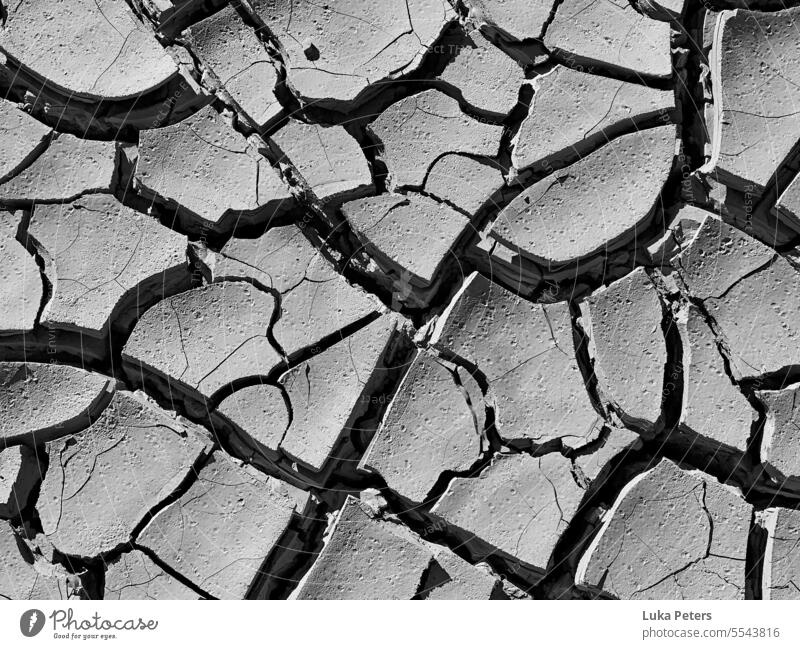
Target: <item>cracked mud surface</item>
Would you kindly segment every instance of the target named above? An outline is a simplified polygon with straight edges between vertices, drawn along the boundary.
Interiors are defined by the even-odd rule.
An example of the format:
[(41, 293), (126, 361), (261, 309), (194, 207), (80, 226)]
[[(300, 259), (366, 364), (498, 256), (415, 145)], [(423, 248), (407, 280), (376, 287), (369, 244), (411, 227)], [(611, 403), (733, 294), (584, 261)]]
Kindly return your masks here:
[(0, 599), (800, 599), (800, 37), (800, 6), (753, 12), (733, 3), (550, 0), (425, 0), (317, 3), (304, 0), (34, 0), (0, 4), (0, 569)]

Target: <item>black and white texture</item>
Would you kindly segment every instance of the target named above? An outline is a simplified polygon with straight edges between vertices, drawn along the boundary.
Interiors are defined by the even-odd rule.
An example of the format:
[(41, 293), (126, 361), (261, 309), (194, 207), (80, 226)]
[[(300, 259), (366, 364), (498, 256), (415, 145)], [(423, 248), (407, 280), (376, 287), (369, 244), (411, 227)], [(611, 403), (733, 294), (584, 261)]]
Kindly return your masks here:
[(718, 0), (380, 0), (0, 0), (0, 599), (794, 599), (800, 597), (800, 8), (797, 2)]

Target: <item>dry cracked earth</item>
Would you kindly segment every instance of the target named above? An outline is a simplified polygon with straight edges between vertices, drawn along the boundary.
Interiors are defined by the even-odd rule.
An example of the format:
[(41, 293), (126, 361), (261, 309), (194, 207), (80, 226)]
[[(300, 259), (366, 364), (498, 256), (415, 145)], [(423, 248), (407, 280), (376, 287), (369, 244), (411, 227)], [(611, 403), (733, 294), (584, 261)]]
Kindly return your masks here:
[(800, 49), (800, 6), (771, 0), (583, 0), (330, 0), (1, 0), (0, 19), (0, 597), (115, 599), (520, 599), (800, 599)]

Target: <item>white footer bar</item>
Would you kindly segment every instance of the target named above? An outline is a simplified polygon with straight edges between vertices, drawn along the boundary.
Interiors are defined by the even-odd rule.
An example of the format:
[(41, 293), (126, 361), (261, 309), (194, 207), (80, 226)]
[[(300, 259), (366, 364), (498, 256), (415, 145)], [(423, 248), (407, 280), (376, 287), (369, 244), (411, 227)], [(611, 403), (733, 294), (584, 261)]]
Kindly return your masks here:
[(94, 646), (98, 644), (115, 648), (214, 647), (251, 646), (286, 649), (313, 647), (323, 649), (374, 647), (452, 648), (471, 647), (636, 647), (659, 646), (733, 647), (800, 647), (800, 604), (792, 602), (638, 602), (578, 601), (562, 602), (528, 601), (467, 602), (154, 602), (22, 602), (0, 602), (0, 647)]

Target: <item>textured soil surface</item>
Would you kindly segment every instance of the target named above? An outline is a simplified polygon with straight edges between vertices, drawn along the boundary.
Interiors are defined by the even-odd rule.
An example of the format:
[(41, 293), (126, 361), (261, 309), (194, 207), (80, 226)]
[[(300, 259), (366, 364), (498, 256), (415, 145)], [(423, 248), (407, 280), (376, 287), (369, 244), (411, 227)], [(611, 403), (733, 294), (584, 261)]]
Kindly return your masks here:
[(0, 599), (800, 599), (800, 5), (773, 1), (627, 0), (332, 0), (0, 0)]

